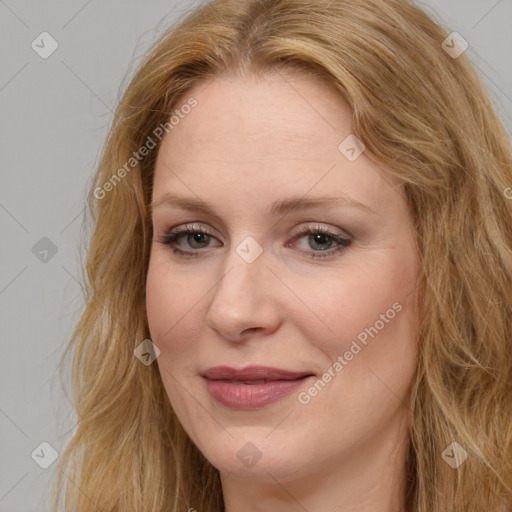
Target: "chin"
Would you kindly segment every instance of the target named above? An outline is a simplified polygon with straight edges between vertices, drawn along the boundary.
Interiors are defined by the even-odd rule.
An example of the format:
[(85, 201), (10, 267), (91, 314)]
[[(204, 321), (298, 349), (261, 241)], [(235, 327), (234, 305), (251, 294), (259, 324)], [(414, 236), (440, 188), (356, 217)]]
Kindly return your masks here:
[(305, 472), (310, 465), (310, 461), (298, 460), (301, 453), (298, 447), (290, 445), (284, 446), (284, 441), (275, 437), (272, 441), (268, 436), (269, 429), (265, 428), (261, 434), (256, 436), (253, 428), (249, 428), (245, 433), (239, 432), (223, 444), (217, 443), (209, 449), (205, 455), (211, 464), (218, 469), (221, 473), (239, 478), (271, 483), (275, 484), (275, 480), (282, 482), (301, 476), (301, 467)]

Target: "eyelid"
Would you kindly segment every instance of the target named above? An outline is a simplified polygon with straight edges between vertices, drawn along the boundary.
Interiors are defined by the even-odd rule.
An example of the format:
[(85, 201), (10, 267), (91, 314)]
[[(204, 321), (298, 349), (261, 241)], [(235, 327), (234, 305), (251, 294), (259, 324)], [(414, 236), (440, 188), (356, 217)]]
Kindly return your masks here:
[(207, 225), (195, 222), (197, 223), (188, 223), (169, 228), (169, 229), (165, 230), (166, 233), (175, 233), (173, 234), (185, 233), (189, 231), (195, 231), (204, 233), (215, 238), (220, 238), (217, 232), (211, 228)]
[(308, 224), (306, 220), (306, 224), (299, 226), (295, 235), (292, 236), (296, 236), (299, 234), (307, 233), (311, 231), (316, 231), (323, 232), (329, 234), (333, 236), (338, 236), (351, 239), (354, 238), (347, 230), (339, 228), (333, 228), (328, 225), (324, 225), (317, 222), (313, 222)]
[[(300, 234), (308, 233), (311, 231), (320, 231), (325, 232), (334, 236), (340, 236), (352, 239), (354, 237), (347, 230), (339, 228), (333, 228), (314, 221), (303, 221), (303, 224), (297, 227), (292, 236), (293, 238)], [(195, 231), (202, 232), (216, 238), (221, 238), (218, 232), (207, 225), (200, 222), (194, 222), (183, 224), (163, 230), (167, 233), (173, 232), (175, 234), (190, 231)], [(341, 233), (336, 230), (342, 231)]]
[[(337, 245), (333, 248), (323, 251), (312, 251), (298, 250), (299, 254), (312, 260), (326, 260), (339, 255), (346, 250), (352, 245), (354, 236), (350, 235), (347, 237), (342, 234), (337, 233), (330, 227), (323, 227), (318, 222), (313, 225), (303, 225), (298, 227), (297, 231), (286, 244), (285, 247), (290, 248), (295, 248), (295, 243), (300, 239), (312, 233), (317, 233), (326, 235), (332, 239)], [(187, 223), (168, 230), (164, 236), (157, 238), (158, 242), (168, 246), (172, 249), (173, 253), (178, 254), (182, 257), (193, 258), (202, 256), (206, 251), (201, 249), (197, 250), (185, 250), (173, 247), (173, 243), (183, 235), (199, 232), (205, 234), (211, 238), (217, 239), (212, 229), (208, 226), (203, 227), (198, 223)]]

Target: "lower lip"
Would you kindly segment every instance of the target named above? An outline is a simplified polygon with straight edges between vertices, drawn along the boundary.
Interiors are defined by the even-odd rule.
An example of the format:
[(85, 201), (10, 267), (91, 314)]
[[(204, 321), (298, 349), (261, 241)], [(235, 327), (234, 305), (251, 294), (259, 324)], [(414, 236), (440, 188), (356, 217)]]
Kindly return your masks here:
[(208, 390), (214, 399), (221, 404), (227, 407), (235, 409), (256, 409), (275, 402), (291, 394), (314, 376), (308, 376), (300, 379), (292, 380), (284, 380), (270, 381), (263, 384), (235, 384), (226, 380), (215, 380), (205, 379)]

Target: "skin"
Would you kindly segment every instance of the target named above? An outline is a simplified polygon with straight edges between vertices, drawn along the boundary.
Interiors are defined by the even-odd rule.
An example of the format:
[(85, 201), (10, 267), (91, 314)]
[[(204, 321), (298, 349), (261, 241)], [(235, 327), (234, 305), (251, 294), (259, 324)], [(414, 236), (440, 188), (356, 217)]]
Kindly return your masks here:
[[(196, 83), (183, 102), (192, 95), (199, 105), (164, 137), (156, 163), (153, 196), (155, 205), (166, 192), (209, 202), (217, 215), (188, 211), (163, 202), (153, 208), (153, 238), (147, 280), (147, 314), (152, 340), (161, 350), (157, 362), (168, 398), (185, 430), (207, 459), (220, 471), (226, 512), (287, 511), (401, 511), (404, 491), (405, 459), (409, 441), (407, 400), (417, 358), (414, 294), (419, 271), (415, 237), (400, 183), (371, 163), (366, 152), (351, 162), (337, 147), (352, 131), (352, 116), (348, 103), (322, 83), (287, 70), (258, 79), (250, 73), (242, 77), (220, 76), (210, 83)], [(238, 367), (261, 365), (311, 372), (320, 377), (331, 367), (331, 381), (306, 404), (299, 402), (297, 392), (267, 406), (249, 411), (232, 410), (214, 401), (199, 373), (217, 364)], [(268, 212), (272, 202), (295, 196), (319, 197), (345, 195), (370, 207), (373, 213), (351, 206), (315, 207), (272, 216)], [(332, 370), (333, 363), (348, 350), (358, 335), (378, 321), (395, 302), (403, 307), (359, 352), (338, 372)], [(215, 236), (202, 239), (182, 236), (173, 246), (201, 254), (195, 258), (182, 257), (160, 241), (171, 229), (189, 223), (212, 229)], [(328, 238), (317, 242), (306, 234), (297, 234), (297, 226), (322, 227), (353, 240), (343, 252), (333, 252), (339, 246)], [(264, 251), (250, 264), (235, 250), (250, 235)], [(236, 456), (248, 442), (256, 446), (262, 458), (250, 468)], [(326, 259), (311, 259), (303, 253), (316, 255), (332, 251)]]

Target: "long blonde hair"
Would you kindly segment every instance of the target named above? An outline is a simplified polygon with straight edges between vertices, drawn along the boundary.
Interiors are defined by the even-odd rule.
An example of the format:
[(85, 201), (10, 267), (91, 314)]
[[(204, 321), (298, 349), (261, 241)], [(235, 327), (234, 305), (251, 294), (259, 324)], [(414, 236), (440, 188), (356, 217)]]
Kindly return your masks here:
[[(249, 69), (255, 74), (292, 67), (335, 88), (353, 110), (353, 133), (366, 144), (367, 154), (378, 166), (402, 180), (421, 255), (421, 270), (418, 284), (419, 342), (418, 366), (411, 388), (407, 502), (408, 512), (512, 512), (512, 199), (512, 151), (510, 141), (486, 90), (465, 53), (455, 56), (448, 32), (423, 11), (406, 0), (216, 0), (196, 10), (161, 37), (132, 78), (117, 109), (102, 157), (87, 199), (94, 229), (89, 242), (84, 275), (87, 304), (64, 355), (73, 349), (73, 404), (77, 414), (77, 429), (58, 461), (52, 510), (62, 510), (116, 512), (180, 512), (193, 508), (201, 512), (224, 511), (219, 473), (189, 439), (170, 407), (156, 364), (145, 366), (134, 355), (134, 349), (149, 336), (145, 307), (145, 283), (152, 233), (149, 211), (154, 166), (159, 141), (151, 134), (164, 125), (195, 82)], [(455, 448), (468, 456), (456, 470), (445, 461)], [(144, 157), (125, 165), (147, 142), (150, 135), (157, 145)]]

